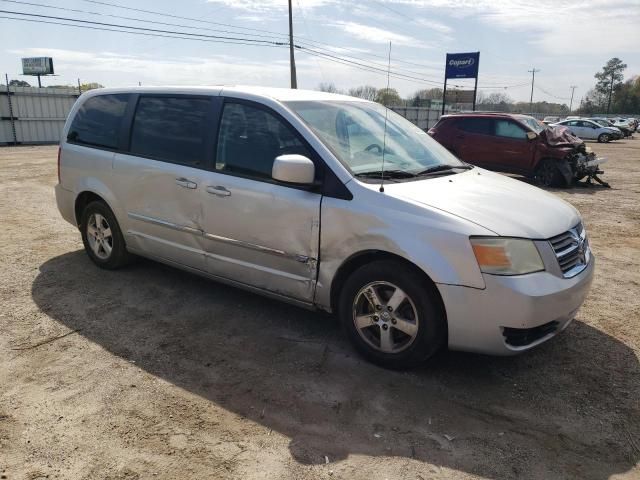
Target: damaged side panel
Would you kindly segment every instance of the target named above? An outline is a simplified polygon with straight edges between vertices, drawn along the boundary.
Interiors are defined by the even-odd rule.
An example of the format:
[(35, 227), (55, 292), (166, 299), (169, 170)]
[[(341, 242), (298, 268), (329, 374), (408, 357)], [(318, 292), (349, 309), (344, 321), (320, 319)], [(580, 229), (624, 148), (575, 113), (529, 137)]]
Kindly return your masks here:
[[(205, 184), (202, 190), (205, 223), (201, 226), (204, 232), (207, 271), (211, 274), (237, 281), (302, 301), (311, 302), (315, 287), (319, 242), (321, 194), (263, 181), (212, 172), (205, 172)], [(223, 196), (207, 193), (207, 186), (223, 187), (230, 194)]]
[[(202, 180), (203, 170), (122, 154), (116, 154), (114, 159), (113, 182), (114, 193), (126, 207), (126, 218), (120, 218), (122, 228), (127, 244), (133, 249), (186, 265), (201, 270), (205, 270), (205, 241), (200, 233), (204, 218), (198, 185)], [(187, 180), (192, 183), (184, 186), (178, 183), (178, 178)]]

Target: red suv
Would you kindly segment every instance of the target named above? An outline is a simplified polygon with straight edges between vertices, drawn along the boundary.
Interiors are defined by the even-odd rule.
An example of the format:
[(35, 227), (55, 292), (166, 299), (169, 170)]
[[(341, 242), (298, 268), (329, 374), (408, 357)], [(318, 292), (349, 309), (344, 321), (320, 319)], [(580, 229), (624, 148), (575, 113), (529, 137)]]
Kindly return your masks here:
[(583, 141), (569, 133), (566, 128), (549, 128), (532, 117), (523, 115), (481, 113), (444, 115), (435, 126), (428, 131), (431, 136), (462, 160), (471, 164), (497, 171), (520, 174), (537, 179), (543, 186), (556, 186), (571, 185), (574, 181), (600, 173), (597, 166), (600, 162), (586, 149)]

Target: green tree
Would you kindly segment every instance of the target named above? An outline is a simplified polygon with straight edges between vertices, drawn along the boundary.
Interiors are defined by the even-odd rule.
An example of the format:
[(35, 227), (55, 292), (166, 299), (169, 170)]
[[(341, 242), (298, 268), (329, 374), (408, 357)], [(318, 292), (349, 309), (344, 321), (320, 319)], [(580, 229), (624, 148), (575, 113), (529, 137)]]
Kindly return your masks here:
[(404, 104), (399, 94), (396, 89), (389, 88), (378, 89), (375, 101), (382, 104), (386, 106), (398, 106)]
[(441, 100), (443, 96), (443, 90), (440, 88), (432, 88), (428, 89), (423, 89), (416, 91), (408, 102), (413, 106), (419, 107), (430, 104), (426, 100)]
[(612, 111), (618, 113), (633, 113), (640, 112), (640, 76), (635, 76), (620, 85), (616, 91), (614, 97)]
[(31, 86), (28, 82), (20, 80), (14, 80), (16, 79), (9, 81), (9, 86), (24, 87), (29, 87)]
[(606, 113), (609, 113), (614, 90), (615, 90), (621, 86), (624, 78), (623, 73), (627, 66), (619, 58), (615, 57), (607, 62), (601, 71), (595, 74), (595, 77), (597, 81), (595, 88), (596, 92), (603, 96), (607, 95), (607, 104)]
[(92, 83), (85, 83), (81, 84), (81, 88), (82, 92), (88, 91), (88, 90), (100, 88), (104, 88), (104, 86), (100, 84), (95, 82), (90, 82)]

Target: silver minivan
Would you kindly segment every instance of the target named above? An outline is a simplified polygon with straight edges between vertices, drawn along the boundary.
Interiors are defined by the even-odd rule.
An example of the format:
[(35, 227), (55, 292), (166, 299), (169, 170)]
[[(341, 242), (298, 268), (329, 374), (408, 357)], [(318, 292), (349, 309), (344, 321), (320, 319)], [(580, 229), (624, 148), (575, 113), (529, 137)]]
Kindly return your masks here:
[(337, 313), (355, 347), (370, 360), (387, 367), (403, 368), (423, 362), (441, 347), (499, 355), (522, 352), (544, 342), (566, 328), (585, 299), (593, 276), (594, 262), (579, 213), (572, 206), (549, 193), (522, 182), (463, 163), (407, 120), (378, 104), (351, 97), (312, 91), (245, 87), (97, 89), (83, 94), (70, 112), (60, 144), (56, 199), (62, 217), (80, 229), (86, 252), (95, 265), (109, 270), (121, 267), (137, 254), (230, 284), (306, 307)]

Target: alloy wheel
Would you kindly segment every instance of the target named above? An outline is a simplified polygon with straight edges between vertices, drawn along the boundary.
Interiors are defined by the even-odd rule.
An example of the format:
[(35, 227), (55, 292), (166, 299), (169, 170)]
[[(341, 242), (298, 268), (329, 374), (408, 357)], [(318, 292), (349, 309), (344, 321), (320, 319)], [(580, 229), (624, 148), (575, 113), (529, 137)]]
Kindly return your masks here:
[(418, 334), (419, 322), (416, 306), (408, 295), (400, 288), (389, 282), (378, 281), (367, 284), (356, 294), (353, 306), (353, 322), (360, 337), (373, 348), (384, 353), (398, 353), (409, 347), (413, 342)]
[(87, 238), (90, 248), (97, 257), (102, 260), (107, 260), (111, 255), (113, 248), (113, 235), (109, 224), (104, 216), (98, 213), (92, 213), (89, 217), (87, 224)]

